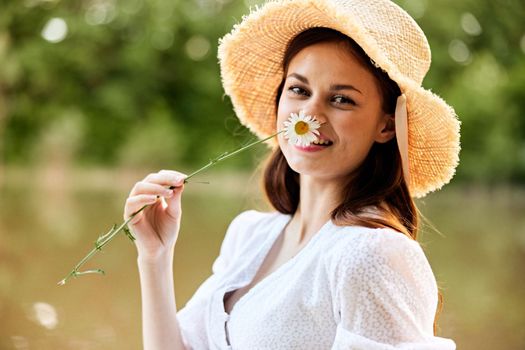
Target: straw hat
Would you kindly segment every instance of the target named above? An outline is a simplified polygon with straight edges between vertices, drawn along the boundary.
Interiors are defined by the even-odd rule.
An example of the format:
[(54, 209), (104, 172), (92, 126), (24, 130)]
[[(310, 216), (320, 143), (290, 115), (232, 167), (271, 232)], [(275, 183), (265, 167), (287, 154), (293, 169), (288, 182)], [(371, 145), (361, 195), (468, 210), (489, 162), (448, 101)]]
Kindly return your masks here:
[(300, 32), (313, 27), (325, 27), (334, 29), (350, 37), (362, 47), (374, 64), (388, 73), (389, 77), (397, 83), (403, 94), (398, 100), (396, 108), (396, 134), (408, 186), (413, 197), (423, 197), (429, 192), (439, 189), (452, 178), (459, 160), (459, 134), (460, 124), (452, 107), (439, 97), (421, 86), (424, 77), (429, 68), (431, 59), (430, 50), (426, 37), (415, 21), (401, 8), (389, 0), (274, 0), (256, 8), (219, 41), (218, 57), (220, 62), (222, 80), (225, 91), (230, 97), (237, 115), (241, 122), (259, 137), (264, 138), (276, 132), (276, 117), (275, 104), (277, 89), (283, 78), (282, 61), (288, 43)]

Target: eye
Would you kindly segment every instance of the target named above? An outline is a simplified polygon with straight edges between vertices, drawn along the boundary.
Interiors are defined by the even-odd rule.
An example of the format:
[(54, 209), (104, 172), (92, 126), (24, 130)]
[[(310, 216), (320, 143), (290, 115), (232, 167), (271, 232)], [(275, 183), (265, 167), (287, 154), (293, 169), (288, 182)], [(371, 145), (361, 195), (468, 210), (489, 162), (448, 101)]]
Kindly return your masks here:
[(354, 105), (355, 107), (356, 103), (353, 100), (343, 95), (335, 95), (332, 100), (337, 104), (347, 104)]
[(290, 90), (293, 94), (300, 95), (308, 95), (307, 91), (304, 89), (298, 86), (290, 86), (288, 89), (289, 92)]

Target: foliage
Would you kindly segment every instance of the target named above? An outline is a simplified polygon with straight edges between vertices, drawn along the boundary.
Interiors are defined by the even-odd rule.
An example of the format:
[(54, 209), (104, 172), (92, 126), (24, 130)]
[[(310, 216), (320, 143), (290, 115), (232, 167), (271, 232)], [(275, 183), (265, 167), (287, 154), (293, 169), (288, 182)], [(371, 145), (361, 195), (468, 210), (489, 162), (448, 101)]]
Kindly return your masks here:
[[(56, 143), (64, 142), (62, 147), (54, 146), (55, 152), (65, 151), (72, 164), (127, 165), (166, 168), (195, 167), (223, 152), (246, 143), (254, 137), (236, 120), (230, 101), (223, 96), (216, 53), (218, 39), (229, 32), (255, 2), (228, 0), (93, 0), (71, 1), (49, 0), (3, 0), (0, 13), (0, 153), (4, 164), (32, 162), (49, 153), (50, 131), (67, 133), (70, 127), (80, 128), (68, 137), (57, 135)], [(462, 123), (462, 153), (457, 178), (484, 182), (505, 181), (525, 182), (525, 77), (525, 34), (522, 24), (525, 3), (520, 0), (481, 1), (423, 0), (397, 0), (399, 4), (414, 16), (427, 35), (433, 52), (433, 63), (424, 85), (443, 97), (453, 105)], [(229, 166), (252, 166), (254, 155), (243, 154)], [(53, 19), (65, 20), (66, 32), (60, 37), (60, 23)], [(68, 115), (73, 116), (74, 122), (62, 127)]]

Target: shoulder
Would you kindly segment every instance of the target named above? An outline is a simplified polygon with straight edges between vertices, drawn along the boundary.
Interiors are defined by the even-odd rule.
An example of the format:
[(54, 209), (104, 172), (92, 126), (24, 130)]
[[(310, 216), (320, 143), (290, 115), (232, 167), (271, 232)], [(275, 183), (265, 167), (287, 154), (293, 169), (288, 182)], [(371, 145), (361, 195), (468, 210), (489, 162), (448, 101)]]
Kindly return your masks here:
[(248, 210), (241, 213), (234, 218), (227, 229), (223, 244), (230, 247), (234, 250), (238, 249), (242, 246), (251, 241), (260, 241), (266, 239), (268, 232), (276, 222), (280, 222), (282, 220), (286, 220), (290, 216), (277, 212), (264, 212), (253, 210)]
[(334, 232), (332, 245), (333, 249), (332, 258), (337, 259), (352, 260), (356, 261), (365, 260), (376, 257), (380, 260), (386, 260), (391, 261), (396, 260), (403, 256), (409, 255), (416, 258), (426, 257), (419, 243), (411, 238), (402, 233), (392, 229), (386, 228), (370, 228), (359, 226), (335, 226), (336, 228)]
[(265, 226), (270, 224), (274, 221), (286, 216), (278, 212), (263, 212), (255, 210), (247, 210), (237, 215), (232, 221), (229, 226), (228, 231), (235, 231), (237, 236), (243, 232), (249, 231), (252, 229), (262, 225)]
[(254, 210), (246, 210), (239, 214), (232, 220), (231, 225), (237, 226), (248, 225), (254, 225), (262, 221), (266, 220), (270, 220), (273, 218), (283, 214), (276, 212), (265, 212)]
[(266, 237), (269, 229), (273, 226), (272, 222), (285, 219), (286, 215), (274, 212), (269, 213), (252, 210), (248, 210), (239, 214), (232, 220), (227, 229), (222, 243), (220, 249), (220, 253), (212, 267), (213, 272), (225, 271), (234, 259), (242, 255), (251, 254), (259, 248)]
[(388, 228), (375, 229), (355, 226), (338, 227), (335, 237), (336, 241), (332, 243), (332, 248), (329, 257), (329, 265), (331, 273), (339, 282), (344, 284), (348, 280), (359, 280), (372, 283), (388, 280), (394, 278), (412, 282), (417, 284), (421, 283), (432, 290), (437, 289), (435, 278), (428, 260), (420, 244), (416, 241), (402, 233)]

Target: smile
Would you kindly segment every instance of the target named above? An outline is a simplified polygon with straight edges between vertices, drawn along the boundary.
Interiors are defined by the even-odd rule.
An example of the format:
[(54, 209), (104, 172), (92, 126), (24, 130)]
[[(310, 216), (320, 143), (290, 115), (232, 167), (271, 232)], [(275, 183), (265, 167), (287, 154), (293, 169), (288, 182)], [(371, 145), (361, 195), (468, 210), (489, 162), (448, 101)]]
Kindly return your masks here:
[(329, 146), (333, 144), (333, 142), (329, 140), (321, 140), (323, 139), (314, 141), (313, 142), (312, 144), (318, 145)]
[(308, 152), (315, 152), (320, 151), (325, 149), (333, 144), (333, 142), (329, 141), (323, 141), (323, 143), (317, 143), (315, 142), (307, 146), (303, 146), (295, 145), (294, 147), (301, 151)]

